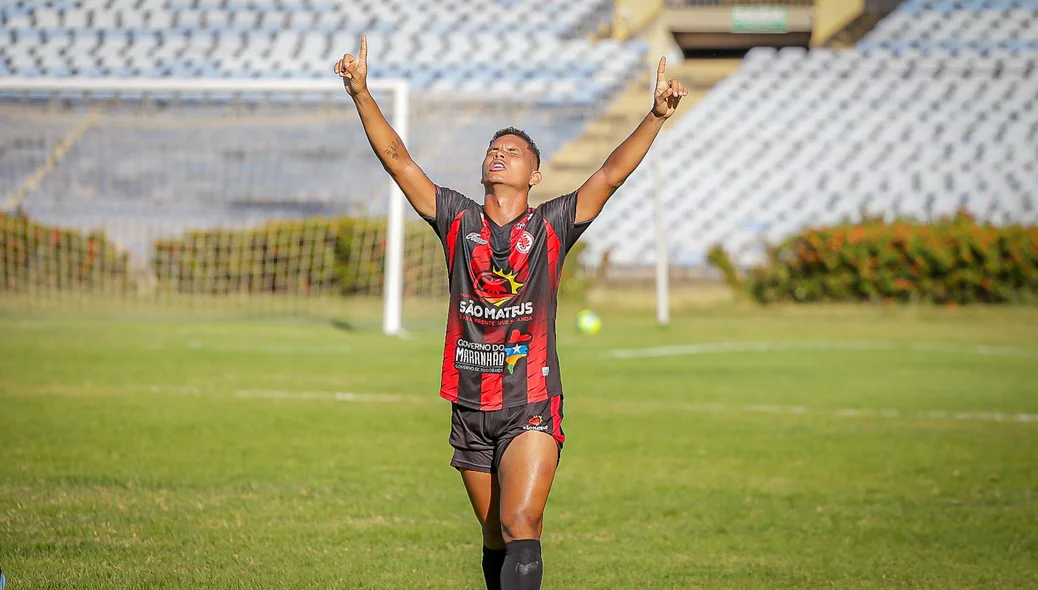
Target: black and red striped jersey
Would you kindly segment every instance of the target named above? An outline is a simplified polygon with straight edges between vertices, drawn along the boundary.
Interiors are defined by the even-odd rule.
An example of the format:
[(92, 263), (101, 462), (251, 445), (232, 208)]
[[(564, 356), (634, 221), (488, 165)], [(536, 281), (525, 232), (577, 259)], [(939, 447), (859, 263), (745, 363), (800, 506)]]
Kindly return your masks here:
[(576, 193), (561, 196), (533, 208), (501, 227), (486, 216), (482, 206), (452, 189), (437, 187), (435, 219), (427, 218), (443, 244), (449, 274), (450, 298), (442, 372), (441, 397), (465, 407), (489, 411), (536, 402), (562, 394), (555, 331), (558, 292), (564, 259), (590, 222), (576, 224)]

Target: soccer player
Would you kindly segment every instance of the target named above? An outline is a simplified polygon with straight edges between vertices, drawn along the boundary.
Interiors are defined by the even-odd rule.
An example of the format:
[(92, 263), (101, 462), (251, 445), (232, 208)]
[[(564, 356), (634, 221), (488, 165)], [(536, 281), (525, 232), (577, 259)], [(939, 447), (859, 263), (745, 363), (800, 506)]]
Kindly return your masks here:
[(449, 188), (435, 185), (414, 161), (366, 88), (367, 40), (362, 34), (358, 56), (347, 54), (333, 66), (358, 112), (371, 147), (415, 210), (433, 227), (443, 244), (449, 276), (450, 296), (440, 395), (452, 403), (452, 427), (449, 440), (454, 452), (451, 465), (458, 469), (483, 533), (483, 574), (488, 590), (539, 590), (542, 578), (541, 535), (543, 514), (564, 440), (562, 428), (562, 385), (555, 343), (556, 302), (562, 267), (567, 254), (609, 198), (638, 166), (667, 119), (671, 117), (688, 88), (678, 80), (665, 80), (665, 58), (660, 59), (651, 109), (633, 133), (612, 152), (600, 169), (575, 191), (531, 208), (528, 191), (542, 180), (539, 149), (524, 131), (509, 127), (494, 134), (482, 163), (483, 205)]

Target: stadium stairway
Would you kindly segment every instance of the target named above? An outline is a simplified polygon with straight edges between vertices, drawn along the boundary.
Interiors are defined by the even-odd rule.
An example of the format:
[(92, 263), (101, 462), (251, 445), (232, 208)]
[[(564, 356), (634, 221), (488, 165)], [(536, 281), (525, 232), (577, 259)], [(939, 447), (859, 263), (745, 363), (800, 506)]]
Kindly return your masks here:
[(867, 34), (884, 15), (890, 12), (899, 0), (816, 0), (814, 8), (814, 21), (810, 47), (815, 48), (819, 47), (842, 48), (851, 47)]
[(20, 210), (23, 200), (30, 194), (38, 189), (50, 172), (63, 162), (68, 154), (88, 131), (97, 125), (101, 118), (102, 110), (99, 106), (91, 109), (90, 113), (60, 141), (53, 147), (44, 162), (38, 166), (19, 184), (18, 188), (4, 197), (3, 202), (3, 208), (7, 211)]
[[(600, 117), (586, 126), (581, 134), (561, 147), (543, 167), (544, 181), (531, 195), (533, 202), (540, 202), (576, 189), (599, 168), (614, 148), (622, 142), (637, 126), (649, 109), (650, 70), (654, 69), (657, 57), (651, 57), (652, 64), (646, 63), (641, 71), (632, 79)], [(718, 83), (739, 68), (741, 59), (690, 59), (680, 64), (668, 63), (667, 77), (682, 80), (689, 88), (690, 92), (668, 126), (672, 128), (682, 116), (687, 113)]]

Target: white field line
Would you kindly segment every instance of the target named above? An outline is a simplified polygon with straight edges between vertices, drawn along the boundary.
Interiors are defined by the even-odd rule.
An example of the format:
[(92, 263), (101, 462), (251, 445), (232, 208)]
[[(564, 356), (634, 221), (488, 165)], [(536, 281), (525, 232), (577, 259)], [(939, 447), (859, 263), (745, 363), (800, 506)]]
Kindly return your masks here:
[[(661, 410), (709, 413), (774, 414), (781, 415), (850, 418), (881, 418), (899, 420), (951, 421), (965, 422), (1038, 423), (1038, 413), (987, 412), (935, 410), (910, 411), (895, 409), (841, 408), (814, 408), (798, 405), (753, 404), (747, 405), (732, 405), (720, 403), (679, 403), (660, 406)], [(427, 396), (396, 394), (383, 394), (336, 391), (297, 391), (258, 389), (234, 390), (234, 396), (239, 398), (368, 403), (394, 403), (417, 404), (438, 402), (439, 398), (432, 392)], [(191, 386), (169, 386), (153, 384), (149, 385), (116, 387), (90, 386), (86, 388), (171, 395), (201, 396), (203, 391)], [(50, 386), (44, 390), (57, 394), (74, 394), (83, 390), (83, 386), (73, 387)], [(645, 409), (646, 404), (636, 404), (631, 407)]]
[[(246, 342), (234, 343), (221, 342), (215, 338), (211, 340), (196, 340), (185, 342), (150, 342), (139, 348), (150, 351), (196, 351), (222, 353), (244, 353), (286, 355), (345, 355), (353, 352), (353, 347), (349, 345), (335, 345), (323, 346), (311, 344), (271, 343), (250, 343)], [(49, 351), (62, 351), (72, 349), (92, 349), (98, 347), (96, 342), (85, 340), (76, 342), (40, 342), (32, 345), (35, 349)]]
[[(815, 408), (793, 405), (750, 405), (734, 406), (723, 404), (679, 404), (666, 408), (714, 413), (723, 412), (736, 412), (740, 413), (827, 416), (853, 418), (866, 418), (873, 417), (895, 419), (909, 419), (959, 421), (1020, 422), (1038, 423), (1038, 414), (991, 412), (956, 412), (937, 410), (909, 412), (895, 409)], [(315, 391), (297, 392), (278, 390), (241, 390), (236, 392), (237, 397), (308, 400), (328, 400), (350, 402), (393, 403), (423, 402), (426, 397), (392, 394), (367, 394), (347, 392), (319, 392)]]
[(132, 385), (107, 385), (87, 382), (74, 385), (56, 384), (43, 386), (38, 391), (50, 394), (70, 396), (108, 392), (124, 394), (129, 393), (147, 393), (161, 395), (188, 396), (197, 397), (203, 394), (202, 390), (193, 386), (165, 385), (154, 384)]
[(192, 350), (226, 352), (246, 352), (280, 354), (305, 354), (309, 355), (322, 354), (347, 354), (352, 352), (352, 347), (348, 345), (316, 346), (312, 344), (272, 343), (223, 343), (212, 341), (193, 340), (183, 344), (177, 343), (153, 343), (147, 347), (152, 350)]
[(1038, 358), (1038, 350), (1018, 347), (981, 345), (973, 347), (956, 347), (924, 343), (912, 343), (877, 341), (821, 341), (789, 342), (741, 342), (724, 341), (629, 349), (616, 349), (606, 353), (607, 357), (617, 359), (635, 359), (736, 352), (796, 351), (865, 350), (883, 351), (896, 350), (905, 350), (923, 353), (962, 354), (973, 355), (1030, 358)]
[(768, 405), (762, 404), (735, 406), (717, 403), (703, 404), (679, 404), (665, 406), (670, 410), (681, 410), (695, 412), (715, 413), (732, 412), (752, 414), (767, 414), (825, 416), (848, 418), (874, 418), (955, 421), (1012, 422), (1038, 423), (1038, 414), (1028, 413), (984, 412), (955, 412), (942, 410), (908, 411), (893, 409), (831, 408), (812, 408), (794, 405)]
[(236, 390), (235, 396), (241, 398), (287, 399), (300, 400), (321, 400), (347, 402), (385, 403), (412, 403), (425, 401), (423, 397), (394, 394), (377, 394), (333, 391), (329, 392), (311, 391), (304, 391), (300, 392), (280, 390)]

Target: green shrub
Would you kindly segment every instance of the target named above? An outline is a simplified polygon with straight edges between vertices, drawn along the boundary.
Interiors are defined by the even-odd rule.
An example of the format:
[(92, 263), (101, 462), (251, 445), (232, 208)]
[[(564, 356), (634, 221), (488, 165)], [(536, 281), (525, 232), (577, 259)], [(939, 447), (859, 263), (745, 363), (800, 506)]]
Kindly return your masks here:
[(572, 300), (582, 300), (592, 285), (593, 279), (589, 274), (583, 261), (583, 256), (587, 247), (586, 243), (578, 241), (568, 253), (561, 273), (559, 293), (560, 297)]
[[(907, 221), (885, 223), (879, 220), (867, 220), (862, 223), (806, 230), (769, 249), (768, 260), (764, 265), (749, 270), (744, 286), (753, 298), (763, 303), (787, 301), (802, 302), (831, 301), (912, 301), (940, 303), (1032, 303), (1038, 300), (1038, 227), (1014, 226), (998, 227), (977, 223), (966, 214), (929, 224)], [(728, 257), (719, 248), (711, 252), (710, 261), (728, 276), (724, 261)]]
[(735, 267), (726, 251), (718, 244), (709, 250), (707, 256), (708, 261), (716, 267), (721, 272), (727, 285), (736, 291), (741, 288), (741, 282)]
[(156, 241), (153, 248), (152, 263), (158, 282), (166, 289), (184, 293), (226, 294), (231, 293), (334, 293), (350, 294), (380, 289), (383, 270), (385, 223), (346, 218), (273, 221), (251, 230), (206, 230), (189, 232), (180, 238)]
[(0, 213), (0, 291), (23, 291), (33, 288), (95, 290), (127, 289), (133, 287), (129, 271), (129, 254), (120, 250), (106, 238), (104, 232), (97, 231), (84, 234), (80, 231), (39, 224), (22, 215), (11, 215)]
[[(386, 221), (345, 218), (273, 221), (251, 230), (203, 230), (187, 232), (181, 237), (154, 241), (149, 260), (160, 290), (195, 294), (278, 293), (355, 295), (381, 293), (384, 273)], [(102, 232), (87, 233), (40, 224), (20, 215), (0, 215), (0, 291), (23, 291), (36, 286), (51, 289), (132, 289), (129, 253), (118, 249)], [(406, 223), (404, 269), (406, 296), (439, 295), (447, 293), (447, 275), (440, 242), (425, 222)], [(582, 244), (573, 249), (563, 271), (561, 291), (569, 296), (578, 296), (586, 290), (588, 281), (580, 259)]]
[[(254, 229), (241, 231), (211, 230), (190, 232), (179, 238), (154, 242), (151, 261), (161, 288), (182, 293), (226, 294), (235, 293), (334, 293), (346, 295), (380, 293), (383, 285), (385, 254), (385, 221), (344, 218), (292, 221), (273, 221)], [(406, 296), (444, 295), (449, 287), (442, 248), (434, 232), (422, 221), (405, 225), (404, 283)], [(580, 258), (583, 245), (578, 243), (571, 253), (563, 270), (561, 291), (568, 296), (579, 296), (586, 290), (588, 282)]]

